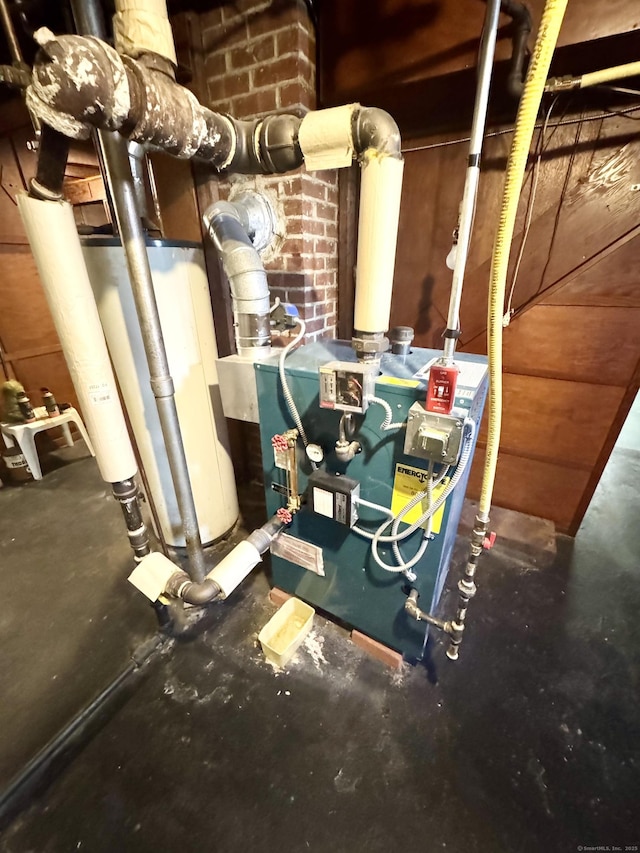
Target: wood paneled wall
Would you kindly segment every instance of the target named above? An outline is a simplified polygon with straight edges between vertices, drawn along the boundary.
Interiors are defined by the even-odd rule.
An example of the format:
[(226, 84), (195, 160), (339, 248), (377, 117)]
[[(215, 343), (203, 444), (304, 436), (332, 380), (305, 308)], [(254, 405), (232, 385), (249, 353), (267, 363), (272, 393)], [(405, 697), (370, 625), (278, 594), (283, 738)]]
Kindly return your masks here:
[[(575, 533), (640, 382), (640, 139), (635, 121), (620, 115), (547, 129), (530, 229), (514, 291), (512, 320), (505, 330), (504, 423), (495, 495), (496, 504), (553, 520), (561, 531)], [(466, 143), (432, 147), (434, 140), (425, 139), (407, 142), (406, 165), (391, 323), (415, 325), (417, 344), (440, 348), (447, 311), (451, 274), (445, 264), (461, 198), (467, 149)], [(461, 311), (462, 350), (486, 352), (487, 289), (493, 242), (511, 134), (488, 139)], [(532, 158), (522, 194), (510, 267), (510, 282), (523, 231), (536, 157)], [(485, 433), (483, 428), (478, 457), (471, 476), (471, 493), (478, 494)]]

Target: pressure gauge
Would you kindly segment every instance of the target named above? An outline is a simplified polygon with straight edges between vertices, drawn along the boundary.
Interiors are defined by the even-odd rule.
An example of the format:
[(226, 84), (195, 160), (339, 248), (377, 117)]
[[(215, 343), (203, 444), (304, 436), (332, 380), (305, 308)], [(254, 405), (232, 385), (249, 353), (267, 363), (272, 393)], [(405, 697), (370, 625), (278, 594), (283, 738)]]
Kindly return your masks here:
[(323, 461), (324, 457), (324, 452), (321, 446), (316, 444), (311, 443), (306, 446), (306, 453), (309, 460), (317, 464), (319, 464)]

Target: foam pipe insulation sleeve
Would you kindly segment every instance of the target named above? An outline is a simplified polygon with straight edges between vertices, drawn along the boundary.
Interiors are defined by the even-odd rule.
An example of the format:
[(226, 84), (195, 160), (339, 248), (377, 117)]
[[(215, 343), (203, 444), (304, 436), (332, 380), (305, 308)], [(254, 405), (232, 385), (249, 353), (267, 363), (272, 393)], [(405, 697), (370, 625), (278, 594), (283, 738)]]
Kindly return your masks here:
[(151, 52), (168, 59), (173, 65), (178, 66), (172, 32), (167, 12), (166, 0), (115, 0), (116, 13), (113, 18), (114, 40), (118, 52), (135, 58), (145, 53)]
[(248, 540), (244, 540), (237, 545), (212, 571), (208, 573), (207, 578), (217, 584), (221, 590), (220, 598), (227, 598), (248, 575), (261, 559), (260, 551)]
[(65, 202), (45, 201), (18, 194), (18, 205), (40, 277), (78, 398), (86, 426), (92, 441), (101, 475), (106, 482), (114, 483), (132, 478), (136, 471), (136, 464), (119, 399), (104, 337), (81, 249), (71, 205)]
[(403, 161), (392, 156), (381, 155), (374, 149), (368, 149), (363, 156), (358, 235), (354, 329), (361, 333), (386, 332), (389, 326), (389, 321), (402, 185)]

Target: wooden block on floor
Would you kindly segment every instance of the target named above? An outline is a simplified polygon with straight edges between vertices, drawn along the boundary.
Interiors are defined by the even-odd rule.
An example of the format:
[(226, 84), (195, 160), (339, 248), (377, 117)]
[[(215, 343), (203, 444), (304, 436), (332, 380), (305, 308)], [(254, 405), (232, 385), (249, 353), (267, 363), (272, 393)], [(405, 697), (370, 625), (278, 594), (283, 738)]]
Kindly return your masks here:
[(270, 591), (268, 596), (271, 603), (279, 607), (283, 605), (285, 601), (292, 597), (290, 594), (278, 588), (274, 587)]
[(354, 629), (351, 633), (351, 639), (354, 644), (363, 650), (372, 657), (380, 661), (391, 668), (398, 669), (402, 666), (403, 658), (400, 653), (387, 647), (381, 643)]

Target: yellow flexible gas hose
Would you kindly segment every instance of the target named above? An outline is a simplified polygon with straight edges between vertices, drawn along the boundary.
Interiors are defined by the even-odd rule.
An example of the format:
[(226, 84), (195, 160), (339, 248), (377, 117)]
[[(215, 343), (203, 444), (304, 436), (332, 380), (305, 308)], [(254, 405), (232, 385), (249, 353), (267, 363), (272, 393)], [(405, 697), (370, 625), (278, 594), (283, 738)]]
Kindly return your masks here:
[(478, 513), (479, 521), (488, 522), (495, 479), (501, 430), (502, 412), (502, 339), (505, 290), (509, 259), (520, 193), (540, 103), (567, 2), (567, 0), (547, 0), (544, 9), (519, 106), (512, 144), (507, 165), (502, 206), (493, 251), (490, 279), (488, 315), (489, 403), (489, 420), (485, 464)]

